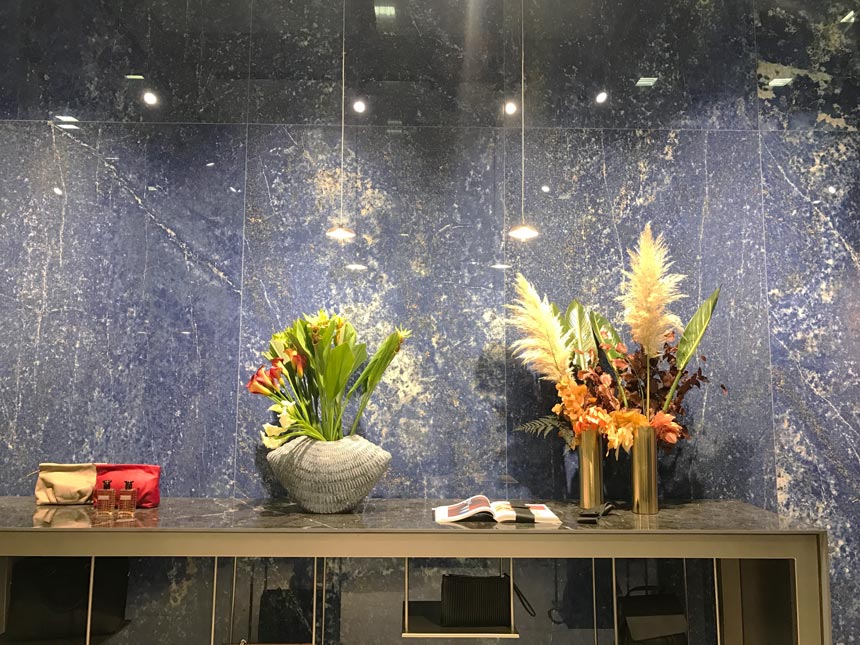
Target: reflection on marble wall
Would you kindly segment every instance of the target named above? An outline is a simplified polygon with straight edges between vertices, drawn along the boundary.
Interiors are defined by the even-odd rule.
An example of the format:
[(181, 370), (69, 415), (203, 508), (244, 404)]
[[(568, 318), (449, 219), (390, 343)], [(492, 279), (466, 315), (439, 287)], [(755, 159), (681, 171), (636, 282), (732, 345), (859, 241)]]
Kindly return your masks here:
[[(144, 642), (153, 642), (154, 636), (172, 642), (203, 643), (209, 641), (211, 630), (211, 585), (213, 577), (213, 560), (205, 558), (135, 558), (130, 560), (126, 617), (128, 624), (120, 632), (102, 641), (107, 645), (137, 645)], [(97, 559), (97, 566), (110, 566), (111, 558)]]
[[(680, 127), (689, 128), (754, 129), (756, 124), (753, 66), (755, 61), (752, 0), (714, 0), (692, 3), (681, 0), (662, 0), (645, 3), (634, 0), (526, 0), (525, 35), (525, 62), (527, 125), (547, 127), (646, 128)], [(606, 92), (610, 99), (601, 105), (594, 101), (599, 92)], [(653, 86), (636, 84), (642, 77), (655, 79)]]
[[(298, 314), (322, 306), (342, 308), (373, 345), (398, 323), (414, 330), (367, 412), (363, 432), (393, 452), (392, 468), (373, 494), (387, 496), (461, 496), (480, 491), (497, 496), (575, 498), (577, 461), (559, 443), (516, 434), (516, 425), (545, 412), (554, 393), (509, 358), (503, 318), (514, 272), (522, 271), (555, 301), (578, 297), (617, 320), (621, 309), (614, 299), (627, 247), (646, 220), (666, 234), (690, 297), (678, 306), (683, 318), (719, 283), (724, 294), (703, 348), (712, 385), (689, 400), (693, 439), (661, 458), (662, 494), (667, 497), (735, 497), (827, 524), (832, 529), (836, 642), (860, 634), (853, 575), (860, 546), (850, 533), (858, 467), (852, 453), (856, 428), (856, 308), (848, 292), (858, 271), (857, 165), (858, 27), (850, 0), (569, 1), (551, 0), (343, 0), (96, 1), (9, 0), (0, 4), (0, 394), (2, 494), (28, 494), (39, 460), (153, 461), (163, 464), (165, 495), (250, 496), (282, 492), (267, 474), (257, 434), (267, 406), (241, 389), (268, 335)], [(627, 497), (628, 463), (607, 461), (609, 495)], [(524, 246), (504, 234), (521, 216), (541, 230), (541, 238)], [(339, 246), (322, 235), (328, 227), (346, 222), (359, 233), (354, 243)], [(614, 592), (600, 563), (598, 603), (604, 609)], [(343, 212), (340, 192), (341, 122), (345, 125)], [(572, 579), (588, 575), (580, 562), (564, 573)], [(552, 567), (538, 566), (533, 579), (547, 581)], [(707, 584), (706, 566), (686, 574)], [(694, 631), (710, 640), (711, 629), (701, 620)], [(369, 575), (349, 579), (355, 594)], [(544, 642), (569, 637), (540, 632)], [(525, 194), (519, 192), (524, 157)]]
[(757, 3), (758, 91), (762, 127), (768, 129), (814, 129), (856, 131), (860, 122), (860, 64), (860, 20), (857, 4), (849, 0), (834, 0), (827, 2), (776, 0), (761, 0)]

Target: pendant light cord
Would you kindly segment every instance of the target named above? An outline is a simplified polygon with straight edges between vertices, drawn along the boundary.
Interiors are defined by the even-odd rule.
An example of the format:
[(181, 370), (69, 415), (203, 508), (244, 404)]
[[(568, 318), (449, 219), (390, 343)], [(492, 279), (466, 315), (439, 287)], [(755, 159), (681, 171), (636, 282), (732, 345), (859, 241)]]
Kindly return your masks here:
[(524, 25), (524, 8), (525, 0), (521, 0), (521, 104), (520, 108), (521, 116), (521, 224), (525, 226), (524, 208), (525, 210), (525, 108), (525, 103), (524, 99), (525, 95), (525, 64), (524, 66), (525, 54)]
[(342, 61), (341, 70), (342, 74), (341, 119), (340, 173), (340, 218), (341, 224), (344, 224), (344, 159), (345, 137), (345, 26), (346, 0), (342, 1)]

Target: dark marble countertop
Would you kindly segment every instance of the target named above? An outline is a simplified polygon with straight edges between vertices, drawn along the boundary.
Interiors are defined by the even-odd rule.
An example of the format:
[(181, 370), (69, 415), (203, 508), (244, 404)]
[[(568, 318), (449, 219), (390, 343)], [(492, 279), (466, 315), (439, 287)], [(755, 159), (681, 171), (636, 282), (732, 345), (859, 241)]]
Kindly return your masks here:
[(91, 506), (36, 506), (31, 497), (0, 497), (0, 534), (62, 530), (176, 532), (350, 532), (421, 533), (457, 531), (532, 532), (553, 533), (561, 531), (597, 531), (611, 533), (646, 532), (650, 533), (773, 534), (821, 533), (825, 531), (736, 500), (702, 500), (679, 503), (666, 503), (656, 516), (638, 516), (627, 510), (617, 510), (594, 525), (577, 524), (579, 506), (566, 502), (546, 502), (561, 519), (563, 524), (499, 524), (483, 521), (467, 521), (454, 524), (438, 524), (433, 521), (432, 507), (454, 502), (448, 500), (368, 499), (353, 512), (328, 515), (305, 514), (295, 504), (280, 500), (215, 499), (197, 498), (164, 498), (159, 509), (139, 509), (132, 519), (97, 516)]

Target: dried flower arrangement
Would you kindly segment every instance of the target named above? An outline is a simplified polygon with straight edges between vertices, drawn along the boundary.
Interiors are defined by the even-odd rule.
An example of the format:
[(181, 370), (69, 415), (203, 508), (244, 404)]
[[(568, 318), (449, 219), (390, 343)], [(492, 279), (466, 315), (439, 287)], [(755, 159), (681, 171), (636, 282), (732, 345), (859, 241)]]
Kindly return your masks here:
[(680, 319), (670, 311), (669, 306), (684, 296), (677, 289), (684, 276), (670, 272), (672, 265), (663, 236), (654, 237), (649, 223), (640, 235), (637, 248), (630, 251), (630, 271), (625, 271), (619, 300), (624, 307), (623, 318), (637, 347), (631, 353), (607, 318), (573, 300), (563, 315), (558, 307), (539, 295), (525, 277), (518, 274), (516, 284), (517, 299), (509, 307), (512, 313), (510, 322), (523, 336), (510, 345), (514, 353), (528, 369), (555, 385), (560, 401), (553, 408), (553, 414), (524, 424), (518, 429), (544, 436), (556, 430), (571, 450), (575, 449), (583, 432), (592, 429), (606, 437), (607, 451), (631, 450), (639, 427), (652, 426), (661, 444), (671, 446), (689, 434), (681, 418), (685, 412), (683, 401), (689, 391), (708, 381), (700, 367), (692, 372), (687, 369), (708, 326), (720, 292), (719, 287), (705, 300), (688, 323), (676, 344), (676, 330), (682, 330)]

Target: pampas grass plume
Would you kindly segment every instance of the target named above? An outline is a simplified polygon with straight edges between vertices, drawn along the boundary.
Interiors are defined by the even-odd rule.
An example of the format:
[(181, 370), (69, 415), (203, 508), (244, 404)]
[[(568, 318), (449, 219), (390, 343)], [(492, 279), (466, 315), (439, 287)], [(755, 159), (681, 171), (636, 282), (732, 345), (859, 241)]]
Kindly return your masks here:
[(570, 359), (573, 352), (570, 332), (565, 332), (559, 318), (545, 296), (542, 300), (535, 289), (522, 274), (517, 274), (515, 286), (518, 298), (508, 307), (512, 313), (509, 322), (524, 336), (511, 344), (511, 348), (517, 358), (521, 359), (525, 366), (546, 380), (557, 383), (571, 376)]
[(624, 320), (630, 328), (633, 340), (641, 345), (649, 358), (660, 354), (667, 335), (674, 329), (683, 329), (679, 317), (669, 311), (668, 306), (683, 297), (678, 290), (678, 285), (685, 276), (668, 272), (674, 263), (669, 258), (668, 250), (662, 235), (654, 239), (649, 222), (640, 236), (637, 249), (628, 251), (630, 258), (630, 271), (624, 271), (626, 281), (621, 285), (622, 295), (619, 300), (624, 306)]

